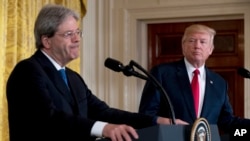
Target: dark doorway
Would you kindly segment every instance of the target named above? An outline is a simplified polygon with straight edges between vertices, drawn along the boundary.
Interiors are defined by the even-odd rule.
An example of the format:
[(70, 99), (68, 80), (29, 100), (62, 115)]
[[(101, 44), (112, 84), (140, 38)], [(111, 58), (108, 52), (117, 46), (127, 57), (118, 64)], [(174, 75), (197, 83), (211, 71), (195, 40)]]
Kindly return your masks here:
[(215, 29), (217, 33), (215, 37), (215, 49), (213, 53), (207, 61), (206, 66), (214, 71), (218, 73), (228, 82), (229, 86), (229, 96), (235, 115), (242, 117), (244, 117), (244, 82), (242, 77), (237, 74), (237, 68), (244, 66), (244, 48), (243, 44), (244, 40), (244, 21), (240, 19), (241, 20), (230, 20), (212, 21), (192, 22), (170, 23), (166, 23), (148, 24), (148, 54), (149, 58), (148, 63), (149, 69), (158, 64), (165, 62), (172, 62), (170, 61), (178, 60), (182, 58), (181, 45), (181, 39), (185, 28), (191, 24), (196, 23), (201, 23), (209, 26)]

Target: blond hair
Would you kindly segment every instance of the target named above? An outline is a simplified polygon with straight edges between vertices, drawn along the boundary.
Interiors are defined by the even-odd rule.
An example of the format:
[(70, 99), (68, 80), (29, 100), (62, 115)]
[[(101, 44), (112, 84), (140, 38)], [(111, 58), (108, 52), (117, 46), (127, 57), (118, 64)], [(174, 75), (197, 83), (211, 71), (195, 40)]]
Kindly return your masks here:
[(199, 32), (203, 32), (204, 34), (204, 32), (209, 34), (211, 38), (210, 37), (211, 44), (213, 44), (214, 36), (216, 35), (216, 31), (212, 28), (209, 27), (205, 25), (199, 24), (194, 24), (192, 25), (187, 27), (185, 30), (184, 34), (182, 38), (182, 43), (184, 42), (189, 34)]

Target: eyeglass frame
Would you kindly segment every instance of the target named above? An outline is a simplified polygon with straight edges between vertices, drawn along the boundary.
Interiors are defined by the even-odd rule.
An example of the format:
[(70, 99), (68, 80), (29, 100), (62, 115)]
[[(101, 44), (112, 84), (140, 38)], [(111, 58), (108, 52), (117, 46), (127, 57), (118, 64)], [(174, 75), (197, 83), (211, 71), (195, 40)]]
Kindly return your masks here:
[(63, 33), (55, 33), (55, 35), (59, 35), (67, 39), (72, 38), (76, 35), (80, 37), (82, 37), (82, 31), (81, 30), (77, 30), (75, 31), (67, 31)]

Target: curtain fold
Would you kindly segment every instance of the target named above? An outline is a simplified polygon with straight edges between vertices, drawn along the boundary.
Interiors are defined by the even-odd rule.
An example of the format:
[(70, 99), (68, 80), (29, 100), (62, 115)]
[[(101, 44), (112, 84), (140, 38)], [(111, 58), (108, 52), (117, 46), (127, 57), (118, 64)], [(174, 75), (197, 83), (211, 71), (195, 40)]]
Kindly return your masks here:
[[(73, 9), (82, 15), (80, 16), (83, 17), (86, 12), (86, 6), (87, 0), (1, 0), (0, 3), (0, 46), (0, 57), (1, 55), (0, 64), (0, 117), (0, 141), (9, 141), (8, 118), (6, 95), (6, 82), (13, 68), (16, 64), (19, 61), (30, 56), (36, 50), (35, 45), (35, 41), (33, 31), (34, 23), (37, 15), (42, 6), (49, 3), (56, 4), (60, 4)], [(69, 67), (78, 72), (80, 72), (80, 58), (68, 64), (68, 68)]]

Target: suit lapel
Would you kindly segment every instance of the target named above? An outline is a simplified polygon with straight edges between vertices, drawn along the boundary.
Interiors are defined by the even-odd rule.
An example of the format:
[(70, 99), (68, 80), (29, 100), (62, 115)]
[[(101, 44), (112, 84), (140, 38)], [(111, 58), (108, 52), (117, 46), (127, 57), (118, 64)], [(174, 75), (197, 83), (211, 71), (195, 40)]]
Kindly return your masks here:
[(38, 61), (42, 68), (45, 72), (49, 78), (58, 90), (65, 98), (72, 106), (74, 104), (74, 100), (70, 93), (70, 91), (67, 87), (62, 78), (60, 75), (60, 74), (49, 60), (42, 52), (38, 50), (35, 54), (34, 56)]
[[(65, 83), (61, 76), (60, 77), (60, 73), (56, 70), (57, 71), (54, 71), (50, 73), (47, 74), (53, 79), (50, 79), (54, 82), (52, 83), (55, 84), (57, 88), (66, 99), (73, 107), (75, 105), (73, 96), (72, 96), (70, 88), (70, 84), (69, 87), (68, 89), (68, 87)], [(67, 76), (67, 72), (66, 70), (66, 74)]]
[(215, 98), (216, 100), (216, 95), (215, 91), (216, 91), (214, 87), (214, 82), (212, 78), (211, 74), (207, 68), (206, 69), (206, 77), (205, 92), (203, 105), (201, 113), (202, 118), (203, 117), (208, 117), (209, 112), (210, 114), (211, 106), (210, 107), (211, 103), (210, 102), (214, 101)]
[(195, 120), (196, 119), (196, 115), (195, 113), (193, 97), (192, 93), (191, 86), (188, 76), (184, 61), (183, 59), (177, 66), (177, 78), (181, 87), (182, 96), (183, 96), (185, 103), (187, 107), (190, 112), (189, 112), (191, 117)]
[(182, 96), (190, 112), (189, 112), (191, 117), (195, 120), (196, 118), (194, 107), (194, 103), (191, 87), (188, 76), (184, 61), (183, 59), (177, 66), (177, 75), (180, 85)]
[[(56, 73), (52, 76), (50, 77), (54, 77), (53, 76), (55, 77), (51, 80), (55, 82), (54, 83), (63, 96), (66, 98), (68, 102), (73, 105), (74, 104), (74, 100), (71, 94), (70, 90), (63, 80), (58, 72), (56, 70)], [(67, 76), (67, 71), (66, 74)]]

